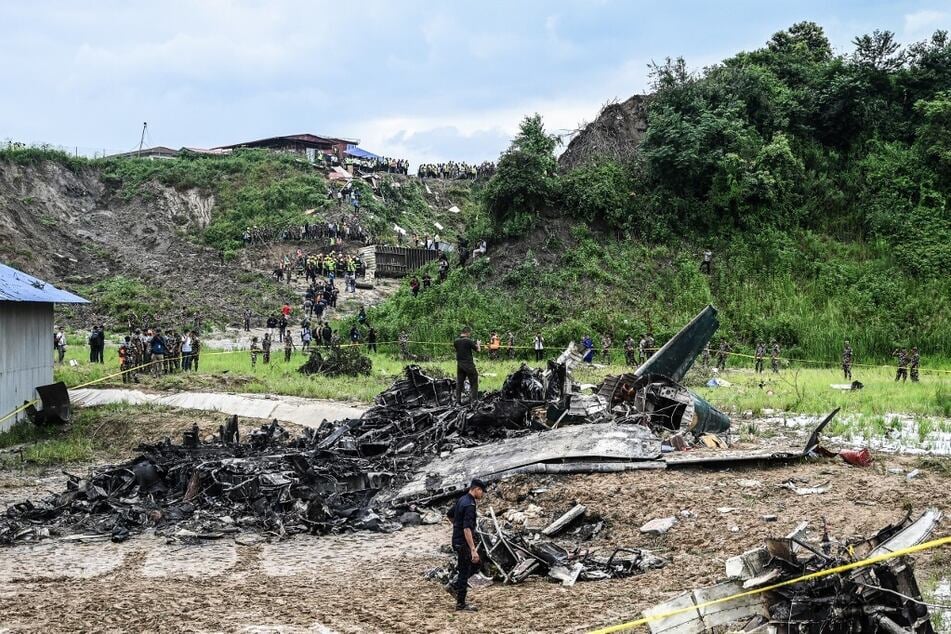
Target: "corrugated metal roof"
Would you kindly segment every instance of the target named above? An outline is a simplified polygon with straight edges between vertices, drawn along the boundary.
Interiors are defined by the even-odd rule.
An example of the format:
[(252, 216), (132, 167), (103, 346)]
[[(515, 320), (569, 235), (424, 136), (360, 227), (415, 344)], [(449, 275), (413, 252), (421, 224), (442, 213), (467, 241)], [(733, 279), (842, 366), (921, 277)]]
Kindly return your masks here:
[(53, 285), (26, 274), (18, 270), (0, 263), (0, 301), (55, 303), (88, 303), (88, 300), (63, 290), (57, 288)]

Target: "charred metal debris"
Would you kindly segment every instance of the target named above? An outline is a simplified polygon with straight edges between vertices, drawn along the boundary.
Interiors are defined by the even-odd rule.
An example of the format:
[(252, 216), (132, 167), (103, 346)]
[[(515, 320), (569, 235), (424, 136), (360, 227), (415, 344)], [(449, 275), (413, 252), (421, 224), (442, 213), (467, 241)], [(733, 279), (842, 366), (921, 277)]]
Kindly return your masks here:
[(728, 418), (679, 382), (717, 327), (716, 311), (709, 306), (633, 374), (610, 378), (587, 394), (571, 378), (571, 370), (581, 359), (572, 345), (544, 371), (523, 366), (505, 380), (501, 390), (489, 393), (474, 403), (453, 403), (454, 380), (430, 377), (414, 364), (360, 418), (325, 424), (293, 438), (275, 421), (241, 438), (235, 416), (213, 435), (202, 438), (197, 427), (184, 433), (181, 445), (165, 441), (139, 447), (140, 455), (125, 463), (97, 468), (84, 477), (70, 475), (66, 491), (10, 506), (0, 518), (0, 545), (58, 535), (92, 535), (120, 540), (146, 529), (185, 539), (215, 538), (249, 529), (278, 539), (296, 533), (326, 533), (360, 529), (388, 531), (427, 513), (418, 507), (459, 494), (475, 476), (491, 483), (517, 473), (609, 472), (798, 459), (818, 449), (818, 434), (834, 413), (821, 422), (803, 451), (774, 453), (676, 452), (670, 438), (679, 437), (682, 445), (728, 430)]
[[(572, 587), (576, 582), (631, 576), (664, 566), (666, 562), (645, 549), (617, 548), (601, 551), (586, 545), (604, 529), (605, 521), (595, 515), (589, 515), (584, 505), (575, 504), (567, 511), (550, 522), (538, 523), (544, 513), (536, 505), (530, 505), (523, 511), (509, 510), (498, 518), (492, 508), (477, 523), (476, 534), (481, 563), (478, 574), (470, 579), (470, 585), (486, 585), (496, 581), (516, 585), (532, 576), (540, 576)], [(443, 584), (447, 589), (451, 588), (457, 573), (455, 556), (446, 566), (429, 570), (426, 576)]]
[[(750, 591), (924, 543), (939, 524), (942, 512), (929, 508), (914, 521), (909, 513), (903, 520), (883, 528), (871, 537), (838, 541), (831, 538), (825, 526), (819, 539), (811, 535), (806, 521), (784, 537), (767, 539), (764, 546), (726, 560), (726, 580), (712, 587), (700, 588), (644, 611), (644, 616), (656, 619), (649, 623), (651, 632), (667, 634), (692, 634), (716, 631), (735, 631), (786, 634), (851, 634), (861, 632), (880, 632), (894, 634), (931, 634), (935, 632), (927, 604), (923, 600), (915, 577), (913, 560), (908, 556), (885, 560), (868, 566), (788, 585), (757, 594)], [(730, 599), (713, 605), (699, 606), (715, 599)]]

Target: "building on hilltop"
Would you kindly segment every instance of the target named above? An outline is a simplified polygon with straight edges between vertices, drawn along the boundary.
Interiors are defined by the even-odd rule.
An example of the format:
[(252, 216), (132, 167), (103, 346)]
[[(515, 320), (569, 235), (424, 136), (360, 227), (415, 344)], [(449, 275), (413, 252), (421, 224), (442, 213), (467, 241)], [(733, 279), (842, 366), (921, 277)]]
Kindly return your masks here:
[[(1, 263), (0, 264), (0, 418), (5, 417), (24, 403), (35, 399), (35, 387), (53, 383), (53, 305), (57, 303), (83, 304), (89, 301)], [(9, 427), (26, 413), (22, 413), (0, 421), (0, 431)]]
[(272, 137), (229, 145), (220, 146), (216, 149), (260, 148), (269, 149), (275, 151), (290, 152), (305, 155), (309, 161), (315, 161), (318, 152), (336, 158), (340, 163), (344, 160), (347, 152), (359, 144), (359, 139), (353, 139), (333, 137), (325, 137), (307, 133)]
[(157, 146), (148, 148), (104, 156), (105, 159), (118, 158), (142, 158), (152, 160), (174, 158), (180, 154), (180, 151), (163, 146)]

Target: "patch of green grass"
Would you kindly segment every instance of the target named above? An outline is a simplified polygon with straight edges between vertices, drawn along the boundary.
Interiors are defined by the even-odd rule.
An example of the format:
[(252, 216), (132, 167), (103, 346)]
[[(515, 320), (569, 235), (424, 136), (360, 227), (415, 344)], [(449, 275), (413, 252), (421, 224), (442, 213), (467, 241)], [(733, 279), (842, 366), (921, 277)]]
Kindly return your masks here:
[(0, 466), (25, 462), (31, 464), (43, 466), (87, 461), (93, 458), (96, 451), (109, 448), (103, 441), (97, 441), (94, 434), (97, 425), (101, 417), (107, 413), (127, 411), (130, 406), (122, 404), (115, 404), (91, 409), (75, 409), (72, 423), (67, 426), (57, 426), (37, 427), (28, 421), (21, 421), (0, 434), (0, 449), (21, 446), (18, 452), (0, 455)]
[[(745, 368), (728, 369), (720, 375), (732, 383), (730, 387), (711, 388), (704, 385), (708, 375), (696, 367), (686, 378), (696, 391), (722, 410), (733, 415), (770, 409), (819, 416), (841, 406), (842, 414), (833, 421), (828, 433), (845, 432), (842, 416), (856, 417), (871, 435), (885, 434), (894, 423), (890, 414), (944, 415), (932, 397), (938, 382), (949, 383), (951, 378), (943, 374), (924, 375), (921, 383), (895, 383), (890, 368), (863, 369), (860, 379), (866, 384), (863, 390), (845, 392), (830, 388), (829, 384), (840, 382), (840, 374), (834, 370), (800, 369), (793, 380), (789, 370), (777, 375), (757, 375)], [(395, 344), (383, 344), (379, 354), (370, 354), (374, 369), (369, 377), (307, 377), (296, 372), (306, 358), (298, 349), (290, 363), (283, 362), (283, 350), (276, 348), (270, 364), (251, 368), (249, 354), (245, 351), (223, 354), (206, 348), (200, 356), (200, 372), (159, 378), (142, 377), (143, 384), (158, 389), (185, 390), (196, 384), (201, 389), (215, 390), (215, 376), (242, 377), (241, 391), (369, 402), (399, 375), (406, 364), (395, 357)], [(79, 366), (56, 365), (55, 376), (69, 385), (77, 385), (118, 371), (117, 350), (107, 346), (104, 365), (88, 363), (88, 347), (72, 346), (67, 353), (67, 359), (77, 359)], [(506, 375), (518, 368), (523, 359), (490, 361), (483, 355), (477, 362), (481, 374), (480, 389), (498, 389)], [(420, 364), (454, 377), (455, 365), (445, 345), (413, 344), (410, 351), (434, 359)], [(609, 375), (630, 371), (625, 365), (614, 364), (604, 367), (582, 366), (573, 374), (578, 382), (597, 384)], [(118, 377), (110, 380), (110, 384), (120, 384)]]

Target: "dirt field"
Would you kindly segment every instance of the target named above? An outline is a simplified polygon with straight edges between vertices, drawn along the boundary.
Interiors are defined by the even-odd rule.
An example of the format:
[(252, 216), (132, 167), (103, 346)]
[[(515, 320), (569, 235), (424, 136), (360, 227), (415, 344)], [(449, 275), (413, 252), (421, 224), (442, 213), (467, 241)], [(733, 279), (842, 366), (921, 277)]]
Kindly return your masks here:
[[(456, 615), (449, 595), (422, 574), (447, 559), (438, 549), (448, 538), (447, 525), (412, 528), (391, 535), (361, 534), (327, 537), (299, 537), (276, 544), (224, 541), (198, 546), (167, 544), (161, 539), (144, 535), (121, 544), (50, 542), (4, 549), (0, 558), (0, 631), (102, 631), (511, 632), (575, 632), (632, 618), (644, 608), (693, 587), (715, 582), (723, 573), (724, 559), (758, 545), (764, 537), (786, 533), (804, 518), (819, 526), (825, 517), (832, 535), (842, 538), (870, 533), (901, 516), (906, 508), (918, 511), (931, 504), (951, 512), (950, 477), (945, 462), (921, 463), (915, 459), (878, 455), (874, 466), (864, 469), (848, 466), (838, 459), (771, 469), (676, 472), (652, 471), (512, 480), (492, 488), (483, 505), (499, 511), (535, 503), (554, 516), (578, 500), (609, 521), (595, 545), (607, 548), (613, 544), (649, 548), (669, 560), (667, 567), (630, 579), (581, 583), (570, 589), (539, 579), (517, 586), (496, 585), (470, 593), (480, 613)], [(918, 556), (918, 579), (927, 590), (951, 574), (951, 551)], [(665, 537), (644, 537), (637, 530), (646, 520), (667, 515), (677, 515), (680, 523)], [(37, 475), (21, 477), (21, 490), (8, 477), (3, 497), (9, 502), (14, 493), (56, 487), (55, 477), (36, 484)], [(801, 496), (776, 486), (792, 477), (813, 485), (829, 482), (827, 494)], [(888, 469), (922, 469), (914, 480)], [(777, 522), (766, 523), (762, 515), (779, 515)], [(938, 532), (949, 533), (947, 518)]]

